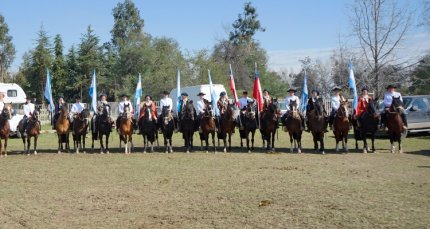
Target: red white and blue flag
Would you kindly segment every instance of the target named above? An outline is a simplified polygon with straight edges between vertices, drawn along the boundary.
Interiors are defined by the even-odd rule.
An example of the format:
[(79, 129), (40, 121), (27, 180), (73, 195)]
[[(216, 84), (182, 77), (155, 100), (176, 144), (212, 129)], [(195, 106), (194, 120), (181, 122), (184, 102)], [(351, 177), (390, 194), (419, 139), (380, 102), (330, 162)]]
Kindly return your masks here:
[(260, 81), (259, 76), (259, 72), (257, 67), (257, 63), (255, 63), (255, 77), (253, 91), (253, 95), (254, 99), (256, 99), (258, 107), (258, 111), (262, 111), (263, 107), (263, 98)]
[(235, 85), (231, 64), (230, 65), (230, 88), (235, 100), (235, 102), (238, 108), (240, 108), (240, 104), (237, 94), (236, 90)]

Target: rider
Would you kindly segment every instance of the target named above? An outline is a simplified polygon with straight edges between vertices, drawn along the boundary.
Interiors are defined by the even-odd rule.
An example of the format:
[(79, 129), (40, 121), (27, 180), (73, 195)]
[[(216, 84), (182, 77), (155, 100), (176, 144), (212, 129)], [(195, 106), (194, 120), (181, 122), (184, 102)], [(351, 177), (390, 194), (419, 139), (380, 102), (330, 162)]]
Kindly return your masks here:
[(4, 100), (3, 102), (6, 92), (2, 90), (0, 90), (0, 113), (3, 111), (5, 103), (4, 105)]
[(146, 108), (150, 108), (150, 114), (151, 118), (155, 125), (157, 125), (157, 111), (156, 107), (155, 102), (152, 101), (152, 97), (150, 95), (146, 95), (145, 97), (145, 101), (140, 105), (141, 107), (140, 111), (140, 115), (139, 120), (145, 116), (145, 110)]
[(267, 89), (264, 89), (263, 92), (263, 110), (267, 110), (272, 101), (272, 99)]
[(305, 127), (305, 122), (303, 114), (301, 113), (299, 108), (300, 106), (300, 101), (299, 97), (295, 95), (295, 94), (297, 90), (293, 88), (289, 88), (287, 92), (289, 92), (289, 94), (285, 99), (286, 106), (287, 112), (286, 114), (289, 115), (291, 114), (290, 107), (290, 101), (295, 101), (297, 102), (297, 106), (299, 117), (300, 115), (302, 128), (303, 130)]
[(362, 95), (359, 97), (357, 106), (354, 117), (357, 121), (357, 126), (360, 127), (361, 125), (362, 120), (361, 118), (362, 114), (367, 108), (368, 104), (372, 101), (372, 97), (369, 96), (367, 87), (363, 87), (361, 91), (362, 91)]
[(181, 100), (179, 101), (178, 114), (178, 121), (179, 119), (178, 126), (178, 130), (182, 129), (180, 127), (180, 121), (182, 117), (180, 114), (181, 114), (181, 113), (189, 103), (192, 103), (192, 100), (189, 100), (188, 97), (188, 93), (184, 92), (182, 93), (181, 94)]
[(125, 105), (128, 105), (130, 110), (129, 109), (130, 113), (133, 113), (133, 107), (130, 101), (129, 100), (128, 95), (124, 94), (121, 95), (123, 101), (120, 102), (118, 106), (118, 114), (119, 114), (117, 118), (116, 123), (117, 131), (119, 127), (119, 123), (122, 116), (124, 112), (124, 109)]
[(54, 110), (53, 125), (52, 125), (54, 130), (55, 128), (56, 121), (58, 120), (58, 119), (60, 115), (61, 107), (65, 104), (64, 97), (61, 93), (58, 97), (58, 102), (59, 103), (55, 104)]
[[(306, 132), (310, 132), (309, 126), (309, 122), (308, 115), (309, 115), (311, 111), (315, 109), (314, 104), (314, 102), (318, 102), (317, 101), (321, 104), (323, 104), (323, 100), (320, 96), (320, 94), (318, 90), (314, 89), (311, 92), (311, 96), (308, 100), (307, 106), (306, 109), (306, 113), (307, 117), (306, 122)], [(326, 120), (327, 122), (327, 113), (325, 109), (325, 106), (322, 106), (323, 110), (323, 113), (324, 117)], [(325, 132), (329, 132), (327, 130), (327, 127), (325, 127)]]
[[(217, 102), (217, 106), (220, 112), (220, 117), (224, 115), (224, 114), (227, 110), (228, 106), (229, 103), (227, 94), (224, 91), (220, 93), (220, 97), (218, 101)], [(216, 123), (218, 126), (218, 130), (220, 130), (220, 124), (218, 119), (216, 119)]]
[(71, 127), (73, 122), (73, 121), (75, 117), (76, 116), (80, 114), (84, 108), (84, 106), (81, 102), (81, 98), (80, 95), (76, 95), (75, 98), (75, 103), (72, 105), (70, 113), (71, 121)]
[[(163, 97), (162, 98), (160, 101), (160, 108), (162, 112), (163, 107), (168, 107), (169, 114), (172, 110), (173, 106), (173, 102), (171, 98), (169, 96), (169, 92), (167, 91), (163, 91), (162, 94)], [(158, 123), (161, 124), (162, 122), (162, 115), (160, 114), (158, 118)]]
[[(97, 106), (98, 108), (101, 107), (104, 109), (106, 109), (108, 116), (108, 121), (109, 123), (113, 123), (111, 119), (110, 114), (111, 108), (107, 101), (107, 94), (105, 93), (101, 93), (99, 96), (99, 101)], [(99, 119), (99, 114), (95, 114), (95, 120), (96, 124), (94, 130), (96, 132), (97, 132), (100, 120)]]
[[(386, 111), (381, 114), (381, 128), (383, 128), (385, 124), (387, 114), (390, 108), (392, 103), (393, 97), (398, 98), (403, 102), (402, 95), (398, 92), (395, 91), (397, 87), (391, 84), (387, 86), (387, 90), (384, 94), (384, 101), (383, 101), (385, 109), (383, 110)], [(400, 114), (403, 122), (403, 127), (406, 131), (408, 127), (406, 116), (403, 110), (402, 110)]]
[(331, 107), (332, 107), (329, 119), (329, 125), (331, 129), (335, 129), (333, 127), (333, 124), (334, 118), (340, 106), (340, 103), (346, 101), (344, 97), (340, 94), (341, 90), (341, 88), (337, 86), (335, 86), (332, 91), (334, 94), (331, 98)]
[(200, 93), (196, 95), (199, 96), (199, 100), (197, 102), (197, 113), (196, 124), (198, 127), (199, 133), (203, 132), (200, 126), (200, 121), (205, 112), (206, 107), (205, 103), (205, 99), (207, 101), (204, 97), (206, 94), (202, 92), (198, 92)]
[(241, 113), (240, 111), (240, 117), (238, 117), (239, 121), (238, 120), (237, 124), (241, 130), (242, 129), (243, 129), (242, 123), (241, 120), (242, 120), (248, 104), (249, 103), (254, 100), (248, 97), (248, 93), (247, 91), (243, 91), (242, 93), (242, 97), (239, 100)]
[(28, 120), (33, 114), (35, 110), (35, 106), (32, 102), (31, 104), (31, 98), (27, 97), (26, 99), (26, 103), (23, 105), (23, 109), (24, 113), (23, 122), (24, 134), (26, 133)]

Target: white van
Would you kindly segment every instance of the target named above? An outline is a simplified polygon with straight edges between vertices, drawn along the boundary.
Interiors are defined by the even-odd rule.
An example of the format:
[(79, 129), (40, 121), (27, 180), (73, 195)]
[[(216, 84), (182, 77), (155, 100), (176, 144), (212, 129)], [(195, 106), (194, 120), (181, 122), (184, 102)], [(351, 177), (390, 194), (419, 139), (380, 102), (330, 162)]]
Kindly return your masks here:
[[(0, 90), (6, 92), (4, 100), (5, 103), (12, 103), (12, 108), (13, 106), (14, 111), (18, 110), (22, 104), (26, 102), (26, 95), (24, 91), (18, 84), (12, 83), (0, 83)], [(23, 118), (23, 114), (18, 114), (14, 112), (12, 117), (9, 121), (11, 133), (12, 137), (13, 136), (17, 134), (17, 128), (19, 121)]]
[[(193, 104), (196, 109), (197, 109), (197, 103), (196, 103), (199, 98), (197, 95), (200, 92), (207, 94), (203, 97), (209, 101), (211, 101), (210, 89), (210, 85), (208, 84), (203, 84), (205, 85), (200, 85), (185, 87), (181, 88), (180, 91), (182, 93), (186, 92), (189, 96), (187, 97), (191, 100), (193, 100)], [(227, 92), (223, 84), (213, 84), (214, 89), (216, 94), (216, 101), (218, 101), (220, 93), (223, 92)], [(177, 100), (178, 102), (177, 94), (177, 90), (176, 88), (172, 90), (171, 89), (170, 96), (172, 98), (173, 104), (173, 110), (175, 114), (177, 109), (176, 104)]]

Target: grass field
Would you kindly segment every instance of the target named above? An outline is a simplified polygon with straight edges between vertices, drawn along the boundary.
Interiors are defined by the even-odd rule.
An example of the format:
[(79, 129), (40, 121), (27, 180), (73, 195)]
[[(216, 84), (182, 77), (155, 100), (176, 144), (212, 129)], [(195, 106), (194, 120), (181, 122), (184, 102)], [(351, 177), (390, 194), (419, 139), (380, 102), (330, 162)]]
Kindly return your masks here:
[[(404, 154), (389, 154), (389, 140), (377, 139), (377, 154), (364, 154), (352, 151), (346, 155), (334, 153), (334, 140), (330, 134), (326, 139), (327, 156), (313, 153), (309, 133), (304, 134), (304, 154), (290, 154), (287, 134), (281, 132), (276, 143), (277, 153), (266, 154), (260, 149), (250, 155), (235, 147), (232, 153), (207, 154), (197, 151), (187, 155), (181, 147), (183, 143), (179, 135), (174, 135), (175, 153), (166, 155), (162, 148), (156, 153), (141, 154), (142, 137), (134, 134), (136, 154), (126, 155), (118, 153), (118, 136), (113, 134), (111, 155), (89, 154), (56, 154), (56, 135), (46, 133), (40, 137), (38, 155), (25, 156), (21, 154), (22, 144), (19, 139), (12, 139), (9, 144), (9, 158), (0, 158), (0, 228), (160, 228), (255, 228), (328, 227), (332, 228), (361, 227), (426, 228), (430, 225), (430, 136), (412, 136), (404, 141)], [(234, 146), (239, 145), (237, 133), (234, 137)], [(261, 142), (257, 133), (257, 146), (261, 148)]]

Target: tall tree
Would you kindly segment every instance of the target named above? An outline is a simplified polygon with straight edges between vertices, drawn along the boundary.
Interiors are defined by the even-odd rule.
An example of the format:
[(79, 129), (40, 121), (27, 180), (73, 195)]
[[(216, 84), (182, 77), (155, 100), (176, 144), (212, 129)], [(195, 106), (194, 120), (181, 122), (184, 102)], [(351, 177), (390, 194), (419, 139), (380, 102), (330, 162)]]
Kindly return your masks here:
[(112, 42), (117, 48), (121, 49), (123, 45), (125, 45), (132, 40), (132, 35), (139, 34), (143, 32), (144, 21), (140, 16), (140, 11), (136, 7), (134, 3), (130, 0), (126, 0), (122, 3), (118, 3), (116, 7), (114, 8), (112, 12), (114, 19), (114, 25), (111, 31), (112, 37)]
[(49, 38), (47, 33), (42, 25), (38, 33), (38, 37), (36, 41), (37, 44), (32, 54), (32, 60), (31, 75), (29, 75), (28, 81), (32, 86), (29, 92), (31, 96), (35, 96), (39, 101), (44, 101), (43, 96), (44, 87), (46, 78), (46, 70), (51, 68), (52, 60), (52, 46)]
[(63, 44), (61, 36), (57, 34), (54, 39), (54, 56), (52, 74), (52, 79), (53, 93), (55, 97), (58, 93), (61, 93), (61, 90), (67, 85), (63, 82), (65, 82), (64, 65)]
[(430, 88), (430, 54), (424, 57), (415, 68), (412, 72), (411, 77), (412, 84), (410, 88), (409, 86), (410, 91), (408, 92), (415, 94), (429, 94)]
[(356, 0), (353, 9), (353, 17), (350, 19), (354, 27), (354, 31), (360, 43), (361, 48), (367, 63), (371, 70), (373, 78), (372, 86), (374, 86), (375, 93), (377, 97), (382, 95), (384, 86), (388, 83), (385, 78), (382, 69), (388, 65), (393, 65), (395, 62), (393, 55), (403, 40), (411, 24), (411, 16), (410, 12), (407, 8), (399, 6), (396, 0)]
[(64, 72), (63, 76), (64, 76), (61, 80), (57, 80), (58, 87), (62, 89), (58, 91), (64, 95), (66, 101), (73, 101), (73, 96), (81, 93), (80, 89), (81, 88), (76, 86), (78, 81), (79, 83), (83, 75), (80, 73), (80, 69), (77, 58), (77, 52), (74, 46), (72, 45), (68, 52), (66, 56)]
[(250, 2), (246, 2), (244, 6), (244, 12), (238, 15), (238, 19), (232, 24), (234, 30), (230, 32), (229, 40), (236, 44), (250, 44), (253, 40), (254, 35), (259, 31), (263, 32), (266, 30), (261, 26), (256, 9), (256, 8), (252, 6)]
[(0, 78), (1, 82), (5, 82), (5, 77), (7, 70), (10, 66), (14, 59), (15, 55), (15, 48), (12, 42), (12, 36), (9, 35), (9, 29), (4, 17), (0, 14)]

